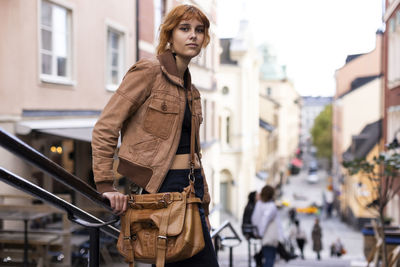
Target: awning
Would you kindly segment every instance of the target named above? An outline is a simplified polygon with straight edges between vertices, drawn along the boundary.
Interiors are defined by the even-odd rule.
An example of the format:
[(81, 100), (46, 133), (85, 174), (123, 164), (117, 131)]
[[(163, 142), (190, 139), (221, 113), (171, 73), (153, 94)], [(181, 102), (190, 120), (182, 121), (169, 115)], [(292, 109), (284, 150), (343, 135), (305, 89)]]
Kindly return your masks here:
[(66, 138), (88, 142), (91, 142), (92, 136), (92, 131), (95, 124), (98, 118), (80, 118), (78, 119), (70, 119), (48, 120), (43, 120), (21, 121), (16, 124), (15, 129), (16, 133), (22, 135), (26, 135), (34, 131)]
[(259, 119), (259, 126), (270, 132), (271, 132), (276, 128), (274, 127), (268, 123), (264, 121), (261, 119)]
[(291, 164), (295, 166), (300, 168), (302, 166), (302, 162), (301, 160), (297, 158), (293, 158), (291, 162)]

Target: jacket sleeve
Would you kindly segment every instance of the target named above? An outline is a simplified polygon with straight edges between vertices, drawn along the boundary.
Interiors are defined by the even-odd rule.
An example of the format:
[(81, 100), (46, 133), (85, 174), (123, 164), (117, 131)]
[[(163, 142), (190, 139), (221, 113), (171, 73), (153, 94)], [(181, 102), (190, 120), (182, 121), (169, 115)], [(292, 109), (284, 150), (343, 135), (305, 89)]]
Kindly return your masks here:
[(115, 151), (117, 146), (121, 128), (125, 120), (135, 112), (144, 102), (150, 93), (151, 89), (150, 82), (151, 84), (154, 77), (152, 73), (152, 64), (148, 61), (140, 61), (129, 69), (116, 92), (113, 95), (103, 110), (97, 122), (94, 127), (92, 134), (92, 151), (94, 180), (98, 191), (101, 193), (117, 190), (113, 187), (114, 178), (113, 171), (113, 163)]

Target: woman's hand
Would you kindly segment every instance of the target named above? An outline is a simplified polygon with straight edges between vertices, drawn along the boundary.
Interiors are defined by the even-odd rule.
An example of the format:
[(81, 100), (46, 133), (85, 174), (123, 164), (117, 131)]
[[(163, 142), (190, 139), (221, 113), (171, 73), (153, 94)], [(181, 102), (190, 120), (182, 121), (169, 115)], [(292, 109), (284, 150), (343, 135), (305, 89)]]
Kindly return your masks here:
[(116, 215), (120, 215), (124, 213), (125, 212), (127, 208), (127, 204), (128, 196), (125, 195), (119, 192), (105, 192), (101, 195), (106, 198), (110, 201), (110, 205)]

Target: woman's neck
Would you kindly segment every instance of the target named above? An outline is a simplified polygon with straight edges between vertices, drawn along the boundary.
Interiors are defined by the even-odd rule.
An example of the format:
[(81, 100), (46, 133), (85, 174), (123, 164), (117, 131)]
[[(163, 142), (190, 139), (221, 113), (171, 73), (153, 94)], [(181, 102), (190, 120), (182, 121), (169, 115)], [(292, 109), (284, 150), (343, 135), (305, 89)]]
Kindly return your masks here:
[(184, 74), (187, 68), (189, 63), (190, 63), (190, 58), (185, 58), (178, 55), (176, 55), (176, 63), (179, 77), (183, 80), (184, 76)]

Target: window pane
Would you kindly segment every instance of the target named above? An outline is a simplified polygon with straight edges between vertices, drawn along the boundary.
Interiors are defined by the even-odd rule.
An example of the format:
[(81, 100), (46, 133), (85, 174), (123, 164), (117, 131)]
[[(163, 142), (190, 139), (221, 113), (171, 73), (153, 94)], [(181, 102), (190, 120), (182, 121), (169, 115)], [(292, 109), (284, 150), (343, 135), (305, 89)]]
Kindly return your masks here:
[(67, 11), (65, 8), (57, 7), (59, 6), (54, 6), (54, 14), (53, 21), (54, 25), (53, 29), (54, 39), (54, 51), (57, 56), (66, 57), (67, 57)]
[(45, 74), (51, 74), (51, 59), (52, 59), (51, 55), (42, 54), (42, 73)]
[(49, 50), (47, 51), (52, 51), (52, 35), (51, 31), (46, 30), (42, 29), (41, 34), (42, 32), (42, 49)]
[(67, 59), (63, 57), (57, 57), (57, 76), (61, 76), (66, 77), (67, 75), (66, 76)]
[(110, 33), (111, 41), (111, 47), (114, 49), (118, 49), (118, 45), (119, 37), (117, 33), (111, 31)]
[(116, 70), (112, 70), (111, 73), (111, 77), (112, 75), (111, 79), (111, 83), (114, 84), (118, 84), (118, 71)]
[(66, 33), (67, 31), (67, 10), (64, 8), (54, 5), (53, 8), (54, 15), (53, 18), (53, 27), (54, 31), (61, 33)]
[(51, 6), (48, 2), (44, 1), (42, 1), (41, 8), (41, 21), (42, 25), (51, 26), (52, 24), (52, 10)]
[(112, 61), (111, 63), (113, 67), (118, 67), (118, 54), (117, 52), (113, 52), (112, 55)]
[(63, 57), (67, 57), (67, 37), (65, 34), (55, 33), (54, 34), (54, 51), (55, 55)]

